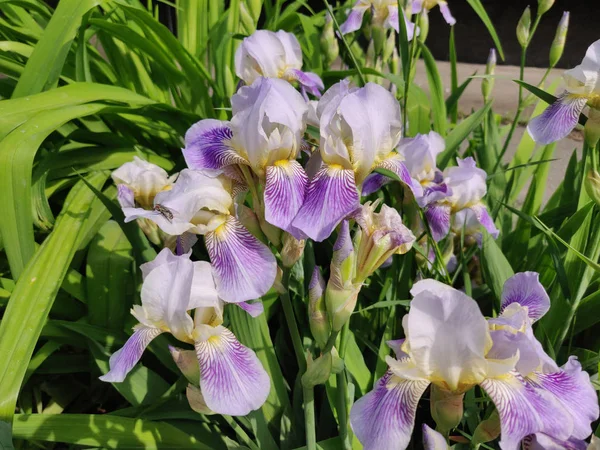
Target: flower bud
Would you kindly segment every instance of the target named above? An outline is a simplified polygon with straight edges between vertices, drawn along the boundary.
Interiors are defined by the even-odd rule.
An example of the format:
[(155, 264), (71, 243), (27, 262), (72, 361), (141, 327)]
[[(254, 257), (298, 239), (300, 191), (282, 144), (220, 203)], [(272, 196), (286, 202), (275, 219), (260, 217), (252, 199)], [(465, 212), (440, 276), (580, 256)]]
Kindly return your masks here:
[(518, 41), (523, 48), (527, 47), (530, 35), (531, 23), (531, 13), (530, 8), (531, 7), (527, 6), (522, 15), (518, 23), (516, 31)]
[(317, 343), (320, 348), (324, 348), (330, 335), (331, 329), (327, 316), (325, 305), (324, 293), (326, 285), (318, 267), (316, 265), (309, 286), (309, 302), (308, 306), (309, 324), (311, 332)]
[(273, 285), (273, 289), (279, 294), (283, 294), (287, 293), (287, 288), (282, 284), (283, 273), (282, 269), (279, 267), (277, 267), (277, 271), (275, 280)]
[(313, 361), (309, 353), (307, 370), (302, 376), (302, 383), (304, 387), (310, 388), (320, 384), (325, 384), (329, 378), (329, 377), (332, 372), (332, 367), (333, 357), (331, 352), (328, 352)]
[(171, 346), (169, 346), (169, 350), (178, 368), (190, 383), (195, 386), (199, 386), (200, 380), (200, 366), (195, 351), (191, 350), (186, 350)]
[(201, 414), (210, 415), (215, 413), (207, 406), (200, 388), (193, 385), (189, 384), (186, 390), (186, 396), (190, 405), (191, 409)]
[(249, 9), (244, 2), (240, 2), (239, 7), (240, 19), (245, 30), (250, 34), (254, 33), (256, 30), (256, 22), (253, 17)]
[(142, 231), (146, 236), (153, 244), (162, 246), (167, 235), (161, 230), (155, 222), (149, 219), (145, 218), (138, 218), (136, 221), (138, 225)]
[(554, 5), (555, 1), (556, 0), (538, 0), (538, 8), (537, 12), (538, 16), (540, 16), (545, 13)]
[(343, 359), (339, 357), (339, 355), (335, 347), (333, 347), (330, 352), (332, 355), (332, 373), (336, 374), (341, 373), (344, 369), (345, 365)]
[(284, 267), (289, 268), (293, 266), (300, 258), (304, 251), (306, 240), (298, 240), (294, 238), (290, 233), (285, 232), (282, 239), (283, 243), (283, 247), (281, 251), (281, 260)]
[(554, 67), (558, 63), (562, 56), (564, 49), (569, 23), (569, 12), (567, 11), (563, 13), (563, 14), (556, 31), (555, 37), (553, 41), (551, 46), (549, 59), (550, 67)]
[[(486, 70), (485, 74), (492, 76), (494, 75), (497, 61), (496, 52), (495, 48), (491, 48), (486, 65)], [(481, 87), (482, 91), (483, 98), (486, 103), (494, 86), (494, 78), (483, 78)]]
[(497, 438), (500, 434), (501, 430), (499, 417), (497, 411), (494, 411), (489, 418), (481, 422), (477, 427), (473, 435), (471, 443), (476, 446), (480, 444), (489, 442)]
[(596, 108), (600, 105), (592, 103), (588, 115), (588, 119), (586, 122), (584, 129), (584, 135), (586, 143), (591, 147), (594, 148), (600, 139), (600, 110)]
[(590, 197), (596, 204), (600, 206), (600, 175), (597, 170), (591, 168), (588, 172), (584, 181), (585, 190)]
[(339, 53), (339, 47), (338, 42), (335, 35), (333, 22), (329, 13), (328, 12), (325, 19), (325, 23), (320, 39), (321, 50), (325, 56), (325, 65), (328, 65), (338, 57)]
[(421, 14), (418, 23), (418, 30), (415, 26), (415, 34), (417, 34), (419, 39), (421, 42), (425, 42), (428, 35), (429, 29), (429, 16), (426, 12), (425, 14)]
[(431, 410), (431, 414), (437, 425), (436, 429), (442, 433), (446, 433), (460, 424), (463, 414), (463, 402), (464, 394), (455, 394), (436, 385), (432, 385), (430, 398)]
[(392, 56), (396, 46), (396, 37), (395, 33), (390, 33), (386, 41), (383, 51), (383, 61), (386, 61), (390, 60)]
[(332, 331), (340, 331), (350, 318), (353, 312), (357, 302), (358, 295), (360, 291), (361, 285), (351, 287), (344, 289), (337, 289), (333, 287), (330, 278), (326, 291), (326, 297), (327, 311), (331, 321)]
[(376, 56), (382, 56), (384, 52), (384, 48), (386, 44), (387, 39), (386, 38), (386, 31), (383, 27), (375, 24), (372, 28), (372, 41), (374, 45), (374, 51)]

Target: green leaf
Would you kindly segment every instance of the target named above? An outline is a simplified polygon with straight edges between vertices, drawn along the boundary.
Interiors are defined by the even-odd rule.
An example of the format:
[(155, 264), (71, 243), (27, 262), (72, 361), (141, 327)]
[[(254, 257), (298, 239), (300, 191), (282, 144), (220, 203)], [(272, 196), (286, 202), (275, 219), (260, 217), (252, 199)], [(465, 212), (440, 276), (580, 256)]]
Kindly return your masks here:
[(486, 283), (490, 288), (497, 302), (497, 311), (499, 311), (499, 307), (504, 284), (508, 278), (514, 275), (512, 267), (496, 242), (488, 233), (483, 233), (485, 234), (482, 247), (482, 266), (485, 277)]
[(113, 449), (134, 448), (185, 448), (205, 450), (211, 450), (211, 448), (189, 435), (166, 423), (149, 421), (106, 415), (72, 414), (47, 415), (43, 414), (17, 414), (13, 424), (13, 438), (18, 439), (37, 441), (56, 442)]
[(445, 101), (447, 111), (453, 111), (457, 109), (458, 102), (460, 98), (473, 79), (472, 76), (477, 74), (476, 70), (471, 77), (467, 78), (461, 85), (457, 87)]
[(501, 44), (501, 42), (493, 25), (487, 13), (480, 0), (467, 0), (467, 1), (480, 18), (488, 30), (492, 38), (500, 56), (503, 61), (505, 59), (503, 50)]
[(419, 41), (425, 65), (429, 86), (431, 98), (434, 129), (436, 131), (443, 136), (446, 136), (446, 129), (447, 119), (446, 104), (444, 98), (444, 90), (442, 81), (435, 60), (427, 47)]
[(390, 308), (394, 306), (400, 305), (405, 306), (409, 306), (411, 301), (409, 300), (387, 300), (383, 301), (377, 302), (369, 306), (359, 310), (353, 312), (353, 314), (359, 314), (373, 309), (380, 308)]

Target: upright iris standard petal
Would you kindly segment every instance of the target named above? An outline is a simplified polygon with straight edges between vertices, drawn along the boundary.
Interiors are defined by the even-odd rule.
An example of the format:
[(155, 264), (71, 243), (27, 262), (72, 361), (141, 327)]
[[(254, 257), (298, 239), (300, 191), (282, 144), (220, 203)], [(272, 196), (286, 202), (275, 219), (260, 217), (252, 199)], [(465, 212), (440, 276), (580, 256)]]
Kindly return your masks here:
[(271, 288), (275, 280), (277, 268), (275, 258), (269, 248), (249, 233), (238, 220), (230, 216), (214, 231), (205, 234), (205, 242), (214, 270), (215, 280), (220, 297), (228, 302), (237, 303), (261, 297)]
[(151, 208), (154, 198), (156, 194), (170, 187), (173, 181), (164, 169), (156, 165), (143, 160), (135, 156), (132, 161), (124, 164), (114, 171), (111, 176), (118, 188), (118, 198), (122, 208), (128, 207), (133, 208), (137, 205), (142, 208)]
[(301, 165), (296, 161), (281, 160), (276, 162), (273, 166), (267, 167), (265, 189), (264, 193), (265, 209), (265, 218), (269, 223), (289, 232), (293, 233), (293, 231), (289, 226), (300, 209), (304, 201), (306, 187), (308, 183), (308, 179)]
[(514, 275), (505, 282), (502, 293), (502, 300), (501, 307), (503, 311), (511, 303), (517, 303), (524, 307), (527, 307), (529, 318), (534, 321), (539, 319), (547, 313), (550, 308), (550, 299), (544, 288), (539, 281), (539, 274), (535, 272), (522, 272)]
[(448, 24), (452, 26), (456, 24), (456, 20), (452, 15), (449, 8), (448, 3), (445, 1), (440, 1), (438, 2), (440, 10), (445, 20)]
[(501, 427), (501, 434), (500, 447), (504, 450), (516, 450), (520, 448), (521, 442), (525, 437), (531, 434), (542, 432), (560, 440), (567, 440), (573, 429), (573, 420), (559, 402), (550, 394), (529, 384), (517, 373), (515, 372), (499, 378), (492, 378), (482, 381), (481, 386), (494, 402), (500, 417)]
[(240, 164), (245, 162), (231, 146), (231, 141), (233, 134), (229, 122), (222, 121), (211, 119), (206, 119), (200, 121), (195, 124), (186, 132), (185, 139), (185, 147), (182, 151), (187, 165), (190, 169), (199, 170), (206, 169), (219, 170), (226, 166), (234, 164)]
[(394, 450), (406, 448), (410, 441), (413, 428), (418, 401), (430, 383), (426, 380), (406, 380), (398, 378), (389, 371), (377, 382), (373, 390), (361, 398), (353, 405), (350, 415), (350, 422), (356, 436), (363, 445), (364, 450)]
[(578, 122), (581, 113), (587, 102), (587, 98), (579, 96), (565, 94), (560, 97), (541, 114), (530, 121), (527, 129), (534, 141), (545, 145), (559, 140), (565, 137), (574, 129)]
[(140, 359), (144, 351), (153, 339), (164, 331), (156, 328), (144, 326), (138, 326), (131, 337), (127, 341), (123, 347), (111, 355), (109, 362), (110, 371), (98, 379), (107, 382), (121, 382), (125, 379), (126, 375), (130, 372)]
[(254, 352), (240, 343), (229, 329), (219, 326), (214, 328), (205, 326), (198, 330), (199, 337), (195, 345), (196, 351), (200, 365), (200, 386), (207, 407), (220, 414), (240, 416), (246, 415), (262, 406), (266, 400), (270, 391), (270, 379)]
[(306, 192), (305, 201), (291, 225), (300, 230), (312, 239), (319, 242), (327, 238), (339, 223), (359, 206), (359, 197), (354, 178), (354, 172), (335, 165), (323, 167), (309, 183)]
[(119, 203), (122, 208), (135, 208), (135, 199), (133, 190), (123, 184), (119, 184), (117, 187), (118, 191), (117, 196)]

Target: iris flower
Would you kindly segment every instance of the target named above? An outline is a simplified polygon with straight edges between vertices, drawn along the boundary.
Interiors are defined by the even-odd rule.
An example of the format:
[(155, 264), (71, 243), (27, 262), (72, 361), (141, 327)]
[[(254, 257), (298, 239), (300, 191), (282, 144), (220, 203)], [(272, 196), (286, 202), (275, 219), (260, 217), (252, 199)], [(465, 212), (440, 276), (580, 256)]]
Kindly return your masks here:
[(230, 330), (222, 326), (223, 318), (223, 303), (216, 289), (210, 264), (206, 262), (191, 262), (189, 254), (174, 256), (169, 249), (163, 249), (154, 260), (141, 266), (143, 281), (141, 293), (141, 305), (135, 305), (131, 312), (139, 322), (134, 328), (134, 332), (122, 348), (112, 355), (109, 362), (110, 371), (99, 379), (108, 382), (122, 382), (140, 359), (144, 350), (154, 338), (163, 333), (170, 333), (178, 340), (194, 346), (200, 369), (199, 385), (206, 405), (214, 412), (230, 415), (244, 415), (261, 407), (270, 392), (270, 379), (254, 352), (241, 344)]
[(449, 232), (451, 228), (459, 233), (464, 226), (470, 230), (479, 228), (474, 226), (474, 222), (484, 227), (495, 239), (498, 235), (498, 231), (482, 200), (487, 191), (486, 182), (486, 172), (476, 166), (475, 160), (471, 157), (461, 159), (457, 158), (458, 166), (446, 169), (444, 173), (444, 184), (450, 195), (444, 197), (439, 200), (428, 205), (426, 209), (425, 214), (432, 231), (433, 236), (436, 241), (443, 239)]
[(418, 198), (423, 193), (419, 183), (412, 179), (401, 158), (394, 150), (400, 139), (402, 131), (400, 107), (394, 96), (384, 88), (374, 83), (368, 83), (362, 88), (351, 87), (348, 81), (344, 80), (331, 87), (320, 100), (317, 109), (320, 126), (320, 152), (312, 156), (322, 160), (321, 167), (307, 186), (305, 200), (292, 223), (292, 227), (299, 229), (307, 236), (316, 241), (322, 241), (328, 237), (337, 224), (359, 207), (359, 191), (367, 176), (377, 168), (387, 169), (397, 174)]
[(270, 224), (297, 235), (290, 224), (303, 203), (308, 179), (301, 165), (296, 159), (300, 152), (308, 107), (300, 94), (286, 81), (278, 79), (259, 78), (250, 86), (242, 87), (232, 98), (233, 117), (230, 122), (211, 119), (202, 120), (190, 128), (186, 134), (183, 152), (187, 164), (191, 169), (221, 171), (234, 177), (242, 170), (251, 169), (264, 187), (263, 198), (258, 200), (264, 202), (264, 217)]
[(253, 236), (235, 217), (235, 192), (240, 189), (239, 183), (222, 175), (184, 169), (170, 190), (160, 192), (155, 196), (152, 209), (145, 209), (134, 207), (123, 207), (126, 222), (139, 218), (146, 218), (152, 220), (166, 233), (176, 236), (183, 236), (183, 241), (187, 241), (196, 234), (204, 235), (206, 247), (214, 268), (216, 282), (220, 297), (229, 302), (239, 302), (259, 298), (271, 288), (275, 279), (277, 269), (275, 259), (269, 248)]
[(591, 106), (587, 127), (597, 126), (600, 104), (600, 39), (589, 47), (581, 64), (563, 73), (563, 78), (566, 85), (566, 91), (540, 115), (531, 120), (528, 127), (529, 132), (534, 141), (543, 144), (548, 144), (559, 140), (565, 137), (574, 129), (578, 122), (581, 112), (587, 103)]
[[(590, 424), (598, 418), (597, 397), (587, 375), (573, 356), (563, 368), (556, 367), (530, 332), (531, 321), (541, 316), (549, 307), (548, 297), (537, 279), (537, 274), (521, 273), (506, 281), (502, 300), (503, 314), (488, 323), (474, 300), (463, 293), (439, 282), (428, 279), (416, 283), (411, 291), (413, 295), (410, 311), (402, 320), (406, 339), (391, 342), (397, 358), (386, 358), (390, 369), (375, 385), (374, 389), (356, 402), (351, 412), (351, 423), (356, 435), (366, 450), (399, 450), (407, 448), (412, 434), (418, 401), (430, 384), (448, 396), (461, 396), (476, 385), (480, 385), (494, 402), (499, 414), (501, 429), (500, 447), (504, 450), (517, 450), (523, 441), (533, 435), (547, 437), (561, 442), (588, 437), (591, 432)], [(527, 345), (530, 352), (523, 352)]]
[(235, 74), (249, 86), (260, 77), (271, 78), (280, 78), (290, 82), (294, 81), (298, 82), (304, 95), (306, 91), (320, 98), (320, 91), (324, 89), (323, 83), (319, 76), (313, 73), (302, 71), (302, 53), (300, 45), (294, 34), (280, 30), (276, 32), (265, 30), (258, 30), (242, 41), (235, 54)]
[[(342, 34), (346, 34), (360, 29), (362, 25), (363, 17), (366, 12), (370, 10), (372, 17), (372, 23), (374, 25), (393, 30), (399, 32), (398, 4), (397, 0), (358, 0), (352, 8), (346, 20), (340, 27)], [(413, 39), (415, 33), (414, 30), (415, 25), (411, 22), (402, 14), (407, 30), (407, 36), (409, 41)]]
[(426, 12), (430, 10), (435, 6), (439, 6), (441, 12), (445, 20), (448, 24), (452, 26), (456, 24), (456, 19), (452, 15), (448, 6), (448, 2), (441, 0), (414, 0), (412, 3), (412, 13), (417, 14), (424, 10)]

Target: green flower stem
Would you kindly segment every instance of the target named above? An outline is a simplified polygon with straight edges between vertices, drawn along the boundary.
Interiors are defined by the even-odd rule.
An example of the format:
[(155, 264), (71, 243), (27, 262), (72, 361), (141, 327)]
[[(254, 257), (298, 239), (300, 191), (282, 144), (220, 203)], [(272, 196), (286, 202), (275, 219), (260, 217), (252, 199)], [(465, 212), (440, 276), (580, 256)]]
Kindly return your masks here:
[[(284, 293), (280, 294), (281, 301), (287, 325), (289, 329), (299, 369), (300, 376), (306, 372), (307, 368), (307, 363), (300, 333), (297, 324), (293, 308), (289, 294), (289, 286), (290, 270), (286, 268), (283, 270), (282, 283), (285, 289)], [(314, 409), (314, 393), (313, 388), (303, 387), (303, 398), (305, 422), (306, 440), (307, 450), (316, 450), (315, 412)]]
[[(409, 86), (411, 83), (411, 73), (415, 62), (417, 58), (417, 50), (418, 37), (416, 34), (416, 30), (420, 23), (421, 15), (424, 13), (421, 11), (417, 16), (414, 24), (415, 26), (415, 32), (414, 32), (409, 51), (408, 69), (406, 72), (407, 78), (404, 82), (404, 88), (403, 107), (402, 112), (404, 115), (403, 127), (404, 133), (405, 136), (408, 125), (408, 115), (407, 111)], [(403, 20), (400, 17), (401, 12), (399, 12), (399, 20)]]
[(233, 417), (226, 415), (222, 415), (223, 418), (229, 425), (234, 431), (240, 440), (252, 450), (260, 450), (258, 446), (251, 439), (243, 428), (237, 423)]
[[(339, 430), (339, 436), (344, 450), (351, 450), (352, 448), (351, 441), (349, 436), (348, 427), (347, 386), (347, 379), (344, 369), (342, 372), (336, 375), (336, 386)], [(347, 321), (342, 330), (340, 338), (339, 354), (340, 358), (344, 359), (348, 339), (349, 321)]]
[(330, 352), (335, 345), (339, 332), (340, 331), (332, 331), (332, 332), (329, 337), (325, 347), (323, 348), (322, 353), (323, 354)]

